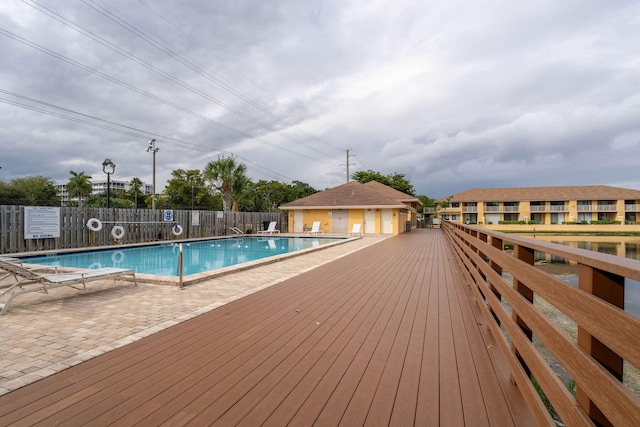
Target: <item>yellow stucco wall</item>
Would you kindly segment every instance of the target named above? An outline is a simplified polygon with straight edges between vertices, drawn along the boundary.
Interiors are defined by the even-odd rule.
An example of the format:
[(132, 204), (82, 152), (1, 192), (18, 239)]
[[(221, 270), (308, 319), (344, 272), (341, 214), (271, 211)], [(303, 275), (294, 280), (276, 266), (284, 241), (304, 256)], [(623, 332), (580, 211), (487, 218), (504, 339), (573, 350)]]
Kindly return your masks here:
[[(322, 230), (326, 233), (330, 233), (333, 229), (332, 217), (329, 209), (304, 209), (302, 217), (305, 231), (308, 231), (312, 226), (313, 222), (320, 221)], [(411, 213), (405, 209), (391, 209), (392, 213), (392, 234), (396, 235), (406, 231), (406, 222), (411, 220)], [(352, 230), (354, 224), (361, 224), (364, 233), (365, 215), (365, 209), (348, 209), (348, 231)], [(370, 210), (374, 212), (375, 234), (380, 234), (382, 230), (382, 210), (373, 208)], [(295, 228), (295, 215), (292, 209), (288, 214), (288, 232), (293, 233)]]
[(364, 209), (352, 209), (348, 211), (348, 229), (350, 232), (353, 228), (353, 224), (361, 224), (361, 229), (363, 232), (364, 228)]

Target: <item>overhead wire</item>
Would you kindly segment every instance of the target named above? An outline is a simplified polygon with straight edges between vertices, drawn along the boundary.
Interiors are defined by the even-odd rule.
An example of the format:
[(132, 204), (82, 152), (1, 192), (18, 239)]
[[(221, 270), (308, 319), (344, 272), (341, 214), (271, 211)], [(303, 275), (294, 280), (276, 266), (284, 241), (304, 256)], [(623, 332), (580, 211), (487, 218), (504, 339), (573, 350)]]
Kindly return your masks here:
[[(138, 0), (138, 2), (151, 11), (155, 15), (171, 27), (178, 33), (214, 57), (227, 67), (257, 88), (261, 91), (268, 94), (268, 91), (258, 84), (232, 64), (226, 61), (206, 46), (186, 32), (182, 31), (181, 27), (175, 24), (156, 10), (143, 0)], [(297, 125), (288, 121), (275, 113), (273, 113), (275, 117), (297, 130), (301, 133), (325, 145), (327, 145), (337, 150), (341, 149), (327, 139), (309, 132)], [(227, 85), (231, 85), (231, 83), (226, 82), (222, 77), (216, 77)]]
[[(210, 54), (227, 67), (247, 81), (256, 88), (264, 93), (268, 93), (268, 91), (262, 87), (256, 82), (233, 65), (218, 55), (212, 50), (208, 48), (189, 34), (183, 31), (181, 27), (175, 24), (143, 0), (138, 0), (138, 3), (140, 3), (160, 19), (173, 28), (174, 31), (180, 34), (185, 38)], [(218, 77), (220, 80), (224, 81), (224, 78)], [(226, 82), (224, 83), (231, 84)]]
[[(190, 69), (204, 77), (208, 80), (254, 107), (310, 138), (314, 139), (318, 138), (307, 132), (288, 120), (253, 100), (220, 79), (212, 75), (203, 68), (193, 62), (186, 59), (173, 49), (133, 24), (119, 11), (114, 12), (103, 6), (94, 0), (82, 0), (82, 2), (118, 25), (135, 35), (163, 53)], [(248, 118), (245, 114), (234, 108), (222, 103), (224, 108), (258, 124), (294, 142), (305, 144), (305, 143), (268, 126), (252, 118)], [(327, 154), (314, 147), (306, 147), (325, 155)], [(212, 102), (221, 102), (217, 100)]]
[[(57, 13), (33, 1), (21, 0), (26, 4), (66, 26), (80, 33), (115, 52), (129, 59), (184, 88), (220, 106), (229, 111), (234, 113), (271, 132), (273, 132), (293, 142), (298, 142), (297, 140), (265, 124), (238, 110), (233, 108), (200, 90), (186, 83), (174, 76), (166, 72), (110, 42), (90, 31), (74, 23)], [(307, 158), (311, 160), (320, 161), (317, 157), (311, 157), (288, 148), (283, 147), (274, 143), (270, 143), (247, 134), (243, 133), (243, 136), (260, 142)], [(238, 131), (236, 129), (229, 127), (224, 127), (228, 130)], [(171, 104), (175, 109), (175, 104)]]
[(80, 116), (81, 117), (77, 117), (18, 102), (4, 98), (0, 98), (0, 102), (6, 104), (74, 122), (117, 133), (141, 139), (147, 140), (151, 137), (155, 137), (170, 145), (209, 153), (213, 151), (222, 154), (230, 155), (241, 159), (246, 162), (250, 163), (252, 168), (261, 172), (266, 175), (291, 182), (294, 181), (293, 179), (264, 167), (245, 157), (224, 149), (213, 147), (213, 148), (189, 142), (153, 132), (121, 124), (94, 116), (86, 114), (32, 98), (6, 90), (0, 88), (0, 92), (18, 98), (43, 105), (52, 108)]
[(0, 34), (10, 38), (58, 59), (111, 82), (149, 98), (169, 106), (192, 116), (213, 124), (223, 129), (249, 139), (255, 140), (265, 144), (314, 161), (318, 161), (318, 159), (292, 150), (255, 137), (233, 127), (224, 124), (155, 95), (107, 74), (101, 72), (93, 68), (78, 62), (65, 56), (29, 40), (15, 34), (0, 27)]

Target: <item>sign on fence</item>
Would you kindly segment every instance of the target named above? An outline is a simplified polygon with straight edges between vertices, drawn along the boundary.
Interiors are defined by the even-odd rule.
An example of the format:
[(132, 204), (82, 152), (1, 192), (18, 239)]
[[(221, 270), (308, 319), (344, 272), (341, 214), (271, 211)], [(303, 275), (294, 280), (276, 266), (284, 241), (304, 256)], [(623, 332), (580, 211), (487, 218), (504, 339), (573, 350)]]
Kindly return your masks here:
[(60, 237), (60, 207), (32, 207), (26, 206), (24, 209), (24, 233), (25, 239), (56, 238)]
[(173, 210), (164, 210), (164, 221), (173, 221), (174, 219)]

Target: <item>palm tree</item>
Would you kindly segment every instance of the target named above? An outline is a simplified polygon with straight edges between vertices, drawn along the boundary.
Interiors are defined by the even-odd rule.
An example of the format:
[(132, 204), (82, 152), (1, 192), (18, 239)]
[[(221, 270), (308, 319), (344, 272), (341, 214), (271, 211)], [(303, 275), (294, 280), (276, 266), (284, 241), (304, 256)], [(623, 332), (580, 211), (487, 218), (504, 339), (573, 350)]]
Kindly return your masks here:
[(83, 205), (82, 204), (82, 198), (90, 195), (92, 191), (92, 185), (89, 180), (93, 177), (87, 175), (83, 172), (78, 172), (70, 171), (71, 177), (67, 185), (67, 188), (70, 198), (78, 197), (79, 201), (79, 206)]
[(139, 178), (135, 177), (129, 183), (130, 190), (133, 194), (134, 198), (134, 206), (136, 210), (138, 208), (137, 197), (140, 192), (141, 187), (143, 186), (143, 183)]
[(249, 181), (245, 174), (246, 172), (246, 165), (242, 164), (237, 164), (234, 158), (230, 157), (224, 158), (212, 161), (207, 164), (203, 173), (206, 180), (210, 182), (215, 190), (219, 191), (222, 199), (224, 211), (231, 211), (233, 207), (233, 199), (237, 200)]

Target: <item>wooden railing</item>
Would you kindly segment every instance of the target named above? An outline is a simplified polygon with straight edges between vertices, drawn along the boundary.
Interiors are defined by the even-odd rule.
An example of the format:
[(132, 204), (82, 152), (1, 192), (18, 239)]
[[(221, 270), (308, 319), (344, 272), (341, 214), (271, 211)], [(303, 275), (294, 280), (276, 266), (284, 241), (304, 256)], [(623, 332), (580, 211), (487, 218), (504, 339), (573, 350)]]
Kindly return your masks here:
[[(496, 339), (510, 364), (512, 379), (518, 386), (540, 425), (552, 423), (549, 412), (533, 385), (533, 377), (564, 424), (570, 426), (598, 424), (620, 426), (638, 425), (640, 418), (640, 398), (622, 383), (626, 369), (640, 369), (640, 319), (624, 311), (624, 297), (625, 279), (640, 281), (640, 261), (602, 254), (444, 221), (442, 227)], [(578, 289), (564, 282), (534, 266), (536, 250), (577, 264)], [(539, 298), (574, 321), (577, 326), (577, 339), (573, 338), (536, 307)], [(558, 364), (576, 383), (575, 397), (558, 376)], [(539, 349), (544, 347), (552, 356), (552, 363)], [(514, 247), (511, 254), (506, 249)]]

